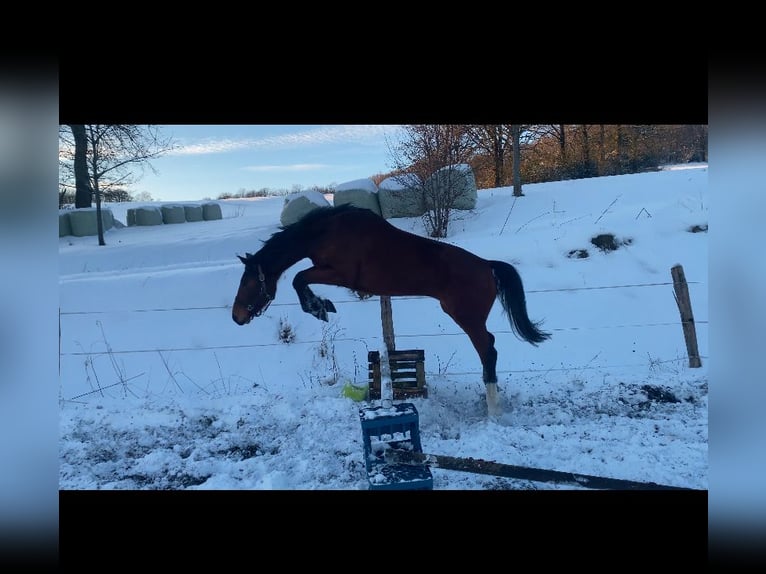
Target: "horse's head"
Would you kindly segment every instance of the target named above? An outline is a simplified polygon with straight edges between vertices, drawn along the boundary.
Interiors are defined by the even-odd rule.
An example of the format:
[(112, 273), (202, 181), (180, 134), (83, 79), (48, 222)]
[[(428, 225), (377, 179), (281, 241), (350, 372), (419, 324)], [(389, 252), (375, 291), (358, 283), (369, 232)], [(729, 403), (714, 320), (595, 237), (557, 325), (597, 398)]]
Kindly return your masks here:
[(245, 270), (242, 275), (239, 288), (236, 295), (232, 309), (232, 318), (239, 325), (244, 325), (250, 322), (252, 318), (260, 316), (267, 308), (276, 295), (276, 285), (277, 277), (266, 274), (257, 258), (251, 254), (246, 253), (246, 257), (237, 256), (245, 266)]

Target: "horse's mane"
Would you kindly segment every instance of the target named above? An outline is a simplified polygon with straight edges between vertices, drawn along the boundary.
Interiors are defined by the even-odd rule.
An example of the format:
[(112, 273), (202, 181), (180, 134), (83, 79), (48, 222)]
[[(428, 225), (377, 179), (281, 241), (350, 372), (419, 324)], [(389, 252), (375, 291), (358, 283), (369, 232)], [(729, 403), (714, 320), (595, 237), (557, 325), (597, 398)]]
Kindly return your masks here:
[(339, 214), (353, 211), (374, 213), (367, 209), (358, 207), (351, 204), (343, 204), (338, 206), (332, 206), (320, 207), (312, 210), (305, 215), (299, 220), (289, 225), (283, 226), (268, 239), (264, 241), (261, 251), (282, 250), (284, 246), (302, 242), (306, 239), (307, 235), (316, 224), (326, 219), (331, 218)]

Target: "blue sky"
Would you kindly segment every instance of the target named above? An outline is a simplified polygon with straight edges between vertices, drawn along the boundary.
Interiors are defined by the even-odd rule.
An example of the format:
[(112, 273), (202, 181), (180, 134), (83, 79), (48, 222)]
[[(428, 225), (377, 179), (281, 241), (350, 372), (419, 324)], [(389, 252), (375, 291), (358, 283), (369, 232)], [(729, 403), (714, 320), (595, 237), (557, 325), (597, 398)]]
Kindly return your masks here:
[(173, 136), (180, 148), (151, 162), (158, 175), (147, 169), (144, 175), (130, 190), (134, 193), (146, 191), (156, 200), (166, 201), (197, 200), (217, 197), (223, 193), (237, 193), (240, 189), (257, 190), (264, 188), (292, 190), (298, 184), (304, 189), (315, 185), (328, 186), (391, 171), (391, 161), (387, 140), (395, 141), (401, 129), (393, 125), (162, 125), (163, 134)]

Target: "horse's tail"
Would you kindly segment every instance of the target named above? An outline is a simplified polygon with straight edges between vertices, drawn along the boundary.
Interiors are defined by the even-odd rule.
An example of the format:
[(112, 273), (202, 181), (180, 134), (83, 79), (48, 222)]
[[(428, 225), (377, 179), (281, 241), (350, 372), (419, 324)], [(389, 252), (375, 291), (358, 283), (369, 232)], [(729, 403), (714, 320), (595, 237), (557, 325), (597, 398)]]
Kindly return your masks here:
[(539, 330), (540, 323), (533, 323), (528, 317), (522, 280), (516, 269), (510, 264), (499, 261), (489, 261), (492, 270), (495, 278), (497, 289), (497, 295), (510, 322), (513, 332), (520, 338), (536, 346), (538, 344), (550, 338), (551, 334)]

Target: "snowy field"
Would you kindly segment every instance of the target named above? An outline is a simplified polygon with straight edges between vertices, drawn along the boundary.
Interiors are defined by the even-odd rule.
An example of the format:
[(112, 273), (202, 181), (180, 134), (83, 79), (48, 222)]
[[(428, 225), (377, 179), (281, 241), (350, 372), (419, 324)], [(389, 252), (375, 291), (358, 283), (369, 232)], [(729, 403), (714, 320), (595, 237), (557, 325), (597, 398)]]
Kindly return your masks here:
[[(695, 165), (649, 173), (527, 185), (524, 197), (514, 199), (511, 188), (480, 190), (475, 211), (454, 213), (447, 241), (486, 258), (512, 262), (524, 279), (529, 315), (554, 336), (537, 348), (516, 339), (497, 301), (487, 325), (497, 338), (499, 388), (504, 415), (488, 419), (479, 360), (467, 337), (431, 298), (393, 298), (393, 315), (397, 349), (424, 349), (428, 398), (410, 399), (418, 410), (421, 441), (425, 453), (704, 490), (708, 488), (708, 165)], [(383, 349), (378, 297), (361, 300), (346, 289), (316, 285), (314, 292), (333, 301), (337, 310), (326, 324), (303, 312), (290, 282), (296, 273), (310, 264), (304, 259), (282, 275), (274, 302), (265, 314), (242, 328), (231, 320), (231, 306), (244, 267), (235, 256), (254, 251), (277, 230), (283, 198), (220, 201), (224, 219), (181, 224), (110, 229), (101, 248), (95, 237), (59, 238), (60, 318), (60, 490), (367, 490), (359, 403), (342, 395), (343, 386), (367, 384), (367, 351)], [(541, 490), (578, 488), (568, 484), (522, 480), (432, 468), (434, 490)], [(702, 367), (690, 369), (670, 269), (680, 263), (688, 280)], [(590, 242), (598, 234), (613, 234), (620, 247), (605, 253)], [(420, 218), (390, 220), (396, 227), (425, 235)], [(116, 219), (125, 223), (128, 204), (110, 205)]]

